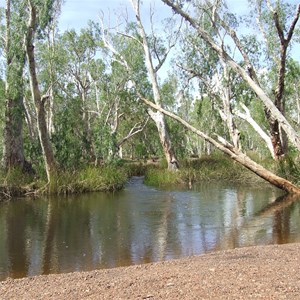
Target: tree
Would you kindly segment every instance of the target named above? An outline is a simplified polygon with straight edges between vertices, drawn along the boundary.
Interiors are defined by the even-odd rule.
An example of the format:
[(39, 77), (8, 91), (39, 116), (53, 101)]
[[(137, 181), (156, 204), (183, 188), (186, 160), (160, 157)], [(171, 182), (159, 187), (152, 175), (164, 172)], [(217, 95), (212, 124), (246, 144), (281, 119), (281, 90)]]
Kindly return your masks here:
[(28, 20), (25, 38), (26, 42), (26, 54), (29, 72), (31, 92), (36, 111), (37, 119), (37, 123), (39, 138), (43, 153), (44, 162), (49, 184), (55, 184), (54, 180), (57, 170), (57, 164), (54, 155), (52, 146), (49, 135), (46, 118), (45, 104), (49, 97), (49, 92), (44, 95), (41, 94), (37, 73), (34, 42), (37, 34), (42, 34), (43, 31), (51, 21), (51, 15), (55, 12), (54, 7), (55, 1), (47, 0), (46, 2), (42, 2), (33, 0), (28, 0)]
[[(199, 22), (189, 14), (183, 10), (182, 6), (180, 6), (172, 1), (162, 0), (163, 2), (172, 7), (175, 12), (179, 14), (196, 30), (199, 35), (217, 54), (223, 63), (242, 77), (272, 113), (274, 117), (278, 117), (279, 123), (284, 126), (290, 137), (293, 140), (294, 144), (300, 146), (298, 139), (298, 136), (295, 131), (276, 107), (271, 100), (260, 86), (255, 72), (251, 64), (248, 56), (241, 44), (234, 31), (230, 29), (228, 25), (222, 21), (215, 10), (217, 7), (213, 7), (212, 22), (216, 17), (221, 25), (225, 28), (225, 32), (229, 32), (238, 49), (239, 49), (245, 61), (246, 69), (241, 66), (227, 53), (226, 49), (223, 45), (219, 46), (209, 33), (204, 30)], [(217, 141), (189, 124), (176, 115), (154, 104), (145, 97), (140, 98), (148, 105), (175, 119), (195, 133), (203, 138), (241, 164), (272, 184), (290, 193), (299, 193), (300, 189), (298, 188), (288, 181), (277, 176), (256, 163), (225, 139), (219, 136)], [(220, 33), (221, 40), (224, 41), (223, 37)]]
[(5, 113), (4, 141), (3, 150), (3, 158), (2, 163), (5, 170), (8, 171), (11, 169), (18, 168), (24, 171), (32, 171), (30, 164), (25, 160), (23, 142), (23, 120), (24, 116), (23, 95), (23, 73), (25, 62), (25, 52), (23, 48), (22, 38), (23, 34), (22, 29), (23, 19), (19, 12), (23, 9), (24, 1), (11, 0), (7, 0), (5, 13), (6, 17), (5, 53), (6, 55), (6, 70), (5, 93), (6, 100)]
[[(225, 21), (221, 19), (217, 12), (217, 6), (213, 5), (212, 8), (212, 21), (215, 26), (217, 23), (222, 27), (223, 31), (230, 36), (243, 58), (243, 66), (234, 59), (228, 52), (224, 46), (217, 43), (206, 30), (202, 28), (201, 24), (187, 12), (183, 9), (183, 5), (179, 5), (173, 1), (167, 0), (161, 0), (166, 4), (171, 7), (174, 11), (186, 20), (197, 32), (202, 39), (216, 52), (220, 59), (242, 78), (255, 93), (257, 96), (263, 103), (273, 119), (277, 121), (285, 132), (291, 143), (300, 151), (300, 136), (291, 125), (285, 117), (276, 106), (268, 95), (268, 92), (259, 84), (257, 75), (253, 66), (245, 50), (234, 29), (229, 26)], [(291, 28), (291, 34), (298, 20), (300, 12), (300, 4), (297, 8), (297, 12), (293, 21)], [(216, 4), (219, 4), (218, 0)], [(288, 41), (290, 36), (288, 35)]]
[[(153, 94), (153, 99), (156, 104), (160, 106), (162, 105), (161, 95), (158, 82), (157, 73), (165, 61), (169, 52), (173, 45), (171, 44), (169, 49), (159, 49), (154, 41), (153, 46), (153, 50), (150, 49), (150, 44), (143, 25), (141, 20), (140, 7), (140, 0), (131, 0), (132, 5), (135, 11), (138, 29), (141, 39), (140, 45), (142, 45), (144, 52), (145, 62), (152, 88)], [(169, 133), (164, 116), (160, 111), (153, 112), (152, 110), (149, 110), (149, 114), (157, 126), (158, 132), (163, 149), (168, 165), (168, 169), (177, 169), (179, 165), (174, 151), (172, 146), (170, 137)], [(151, 55), (151, 51), (155, 54), (159, 64), (155, 67), (154, 65), (153, 58)], [(157, 38), (153, 36), (154, 40)]]
[(80, 34), (77, 34), (75, 30), (70, 30), (64, 33), (60, 42), (60, 46), (64, 49), (65, 63), (65, 68), (61, 70), (62, 72), (61, 77), (65, 82), (60, 84), (61, 88), (71, 81), (74, 85), (74, 93), (79, 97), (81, 104), (81, 116), (80, 116), (82, 128), (82, 137), (81, 135), (82, 143), (81, 145), (82, 149), (82, 155), (85, 160), (93, 160), (95, 156), (92, 145), (91, 119), (91, 115), (89, 112), (92, 106), (90, 97), (92, 92), (93, 80), (91, 76), (92, 68), (95, 64), (95, 57), (97, 54), (97, 50), (98, 46), (90, 28), (85, 29), (81, 29)]
[(218, 140), (212, 138), (198, 129), (192, 126), (188, 123), (178, 116), (164, 109), (145, 98), (140, 98), (144, 103), (155, 109), (160, 111), (166, 115), (181, 123), (181, 124), (200, 137), (212, 144), (218, 149), (229, 156), (234, 160), (250, 170), (273, 185), (289, 193), (294, 194), (300, 194), (300, 189), (289, 181), (274, 174), (260, 165), (255, 162), (246, 155), (238, 150), (231, 144), (221, 137), (218, 137)]
[[(131, 1), (136, 17), (136, 24), (127, 23), (127, 28), (126, 33), (119, 33), (124, 39), (128, 45), (132, 46), (134, 50), (129, 55), (138, 59), (137, 67), (136, 62), (129, 58), (120, 51), (120, 46), (115, 47), (112, 41), (108, 37), (108, 30), (104, 28), (103, 21), (101, 30), (103, 43), (108, 50), (113, 54), (115, 60), (125, 67), (127, 72), (130, 76), (130, 84), (134, 86), (135, 93), (146, 92), (152, 94), (153, 101), (163, 106), (163, 102), (161, 98), (160, 88), (158, 80), (158, 72), (166, 60), (170, 51), (173, 47), (177, 36), (173, 34), (172, 41), (169, 45), (163, 45), (162, 39), (154, 35), (154, 33), (147, 35), (141, 19), (140, 10), (140, 0), (136, 1)], [(169, 169), (176, 170), (179, 165), (173, 148), (171, 142), (169, 131), (163, 114), (148, 109), (148, 113), (156, 125), (165, 158), (166, 158)], [(142, 54), (142, 59), (137, 56)], [(158, 64), (155, 66), (155, 61)], [(136, 55), (132, 56), (134, 52)]]
[[(188, 87), (191, 81), (195, 86), (196, 84), (202, 101), (207, 100), (211, 102), (211, 105), (219, 115), (218, 120), (222, 127), (226, 126), (230, 140), (237, 149), (241, 148), (240, 141), (240, 133), (237, 127), (233, 112), (233, 106), (235, 95), (233, 90), (234, 74), (226, 64), (222, 63), (215, 54), (197, 35), (190, 32), (188, 28), (182, 33), (182, 40), (180, 46), (180, 54), (173, 60), (176, 60), (175, 64), (179, 70), (181, 76)], [(206, 111), (199, 109), (199, 111), (204, 118)], [(215, 123), (214, 126), (214, 133), (217, 134), (218, 129)], [(209, 28), (209, 22), (206, 26)], [(198, 81), (195, 83), (195, 78)]]
[[(287, 4), (282, 3), (282, 1), (277, 1), (276, 4), (272, 4), (270, 0), (264, 1), (256, 1), (256, 10), (258, 26), (263, 36), (263, 40), (265, 44), (266, 52), (271, 64), (275, 77), (272, 83), (272, 96), (274, 99), (274, 104), (284, 117), (286, 111), (285, 98), (286, 74), (287, 68), (286, 68), (288, 52), (289, 47), (291, 43), (300, 14), (300, 5), (298, 5), (294, 16), (291, 20), (292, 12), (291, 7)], [(285, 132), (282, 131), (282, 126), (278, 120), (274, 117), (269, 109), (265, 109), (265, 113), (270, 126), (271, 141), (272, 141), (275, 156), (276, 160), (285, 155), (287, 151), (287, 143), (285, 137)], [(287, 28), (289, 20), (292, 24)]]

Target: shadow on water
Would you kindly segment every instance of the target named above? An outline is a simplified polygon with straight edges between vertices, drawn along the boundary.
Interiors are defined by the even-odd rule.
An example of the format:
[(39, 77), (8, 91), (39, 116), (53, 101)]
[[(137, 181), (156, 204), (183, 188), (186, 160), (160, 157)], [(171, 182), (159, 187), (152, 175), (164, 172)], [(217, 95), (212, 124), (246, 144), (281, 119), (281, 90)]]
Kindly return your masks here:
[(144, 185), (142, 177), (133, 177), (122, 191), (114, 193), (95, 193), (71, 196), (64, 198), (30, 199), (0, 204), (0, 279), (3, 280), (8, 277), (16, 278), (43, 274), (68, 272), (107, 268), (178, 258), (190, 255), (196, 255), (216, 250), (263, 244), (284, 243), (300, 241), (300, 205), (299, 198), (294, 196), (281, 196), (273, 189), (261, 189), (213, 183), (207, 183), (197, 186), (193, 190), (175, 189), (158, 190)]

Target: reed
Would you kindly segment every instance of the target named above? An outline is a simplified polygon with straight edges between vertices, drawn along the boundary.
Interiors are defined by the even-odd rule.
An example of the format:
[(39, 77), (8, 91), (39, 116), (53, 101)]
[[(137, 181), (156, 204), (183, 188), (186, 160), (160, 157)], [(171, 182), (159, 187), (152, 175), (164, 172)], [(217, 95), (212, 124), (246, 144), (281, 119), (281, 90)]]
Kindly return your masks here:
[(189, 186), (195, 183), (206, 181), (216, 181), (231, 182), (253, 184), (261, 183), (263, 180), (259, 178), (251, 172), (226, 157), (219, 155), (212, 156), (204, 156), (198, 159), (188, 159), (180, 161), (180, 168), (177, 172), (167, 170), (164, 168), (152, 168), (146, 171), (145, 178), (145, 183), (153, 186), (160, 187), (180, 184)]

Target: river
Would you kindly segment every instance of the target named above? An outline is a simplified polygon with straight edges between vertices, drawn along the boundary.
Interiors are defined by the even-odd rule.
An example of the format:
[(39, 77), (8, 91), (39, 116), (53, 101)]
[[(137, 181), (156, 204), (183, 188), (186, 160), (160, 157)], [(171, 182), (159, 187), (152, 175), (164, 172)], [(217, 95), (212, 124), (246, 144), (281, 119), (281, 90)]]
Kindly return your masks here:
[(58, 198), (22, 199), (0, 204), (0, 280), (45, 274), (108, 268), (172, 259), (224, 249), (256, 245), (289, 243), (300, 241), (300, 201), (296, 198), (290, 197), (281, 202), (281, 192), (271, 188), (209, 183), (200, 184), (192, 189), (158, 189), (144, 185), (142, 177), (133, 177), (123, 190), (113, 193), (92, 193)]

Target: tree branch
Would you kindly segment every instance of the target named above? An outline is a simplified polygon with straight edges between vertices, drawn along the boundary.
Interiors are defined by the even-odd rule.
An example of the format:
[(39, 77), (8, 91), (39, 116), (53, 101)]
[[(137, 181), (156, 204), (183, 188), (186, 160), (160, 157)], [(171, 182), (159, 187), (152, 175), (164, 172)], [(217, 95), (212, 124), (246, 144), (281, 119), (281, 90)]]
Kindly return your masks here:
[(191, 26), (195, 28), (200, 36), (205, 42), (209, 44), (212, 49), (217, 52), (219, 58), (229, 65), (234, 71), (240, 75), (249, 86), (257, 95), (271, 113), (274, 119), (277, 119), (283, 129), (286, 133), (289, 139), (294, 146), (300, 151), (300, 137), (299, 135), (290, 124), (282, 113), (281, 113), (267, 94), (251, 77), (246, 71), (246, 70), (239, 65), (225, 50), (215, 43), (208, 33), (199, 26), (195, 19), (190, 16), (171, 0), (161, 0), (166, 4), (174, 10), (178, 14), (182, 16)]
[(149, 120), (149, 118), (148, 116), (144, 123), (140, 127), (140, 123), (136, 123), (131, 129), (128, 134), (117, 143), (118, 148), (119, 147), (123, 144), (129, 139), (140, 132), (142, 132), (146, 126)]

